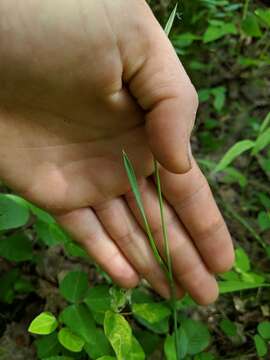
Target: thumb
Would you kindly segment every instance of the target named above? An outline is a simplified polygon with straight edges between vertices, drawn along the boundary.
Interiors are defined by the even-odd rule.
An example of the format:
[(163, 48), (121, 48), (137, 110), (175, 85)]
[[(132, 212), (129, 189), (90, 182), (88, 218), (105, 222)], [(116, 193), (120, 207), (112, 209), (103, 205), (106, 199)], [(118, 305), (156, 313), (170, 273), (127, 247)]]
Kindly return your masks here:
[(128, 84), (130, 92), (145, 112), (146, 126), (149, 143), (152, 151), (157, 160), (168, 170), (172, 172), (179, 173), (187, 172), (191, 167), (190, 136), (194, 124), (198, 103), (197, 94), (191, 82), (165, 33), (154, 17), (154, 16), (144, 1), (144, 16), (139, 17), (133, 41), (128, 40), (128, 44), (122, 47), (124, 62), (124, 72), (123, 79)]

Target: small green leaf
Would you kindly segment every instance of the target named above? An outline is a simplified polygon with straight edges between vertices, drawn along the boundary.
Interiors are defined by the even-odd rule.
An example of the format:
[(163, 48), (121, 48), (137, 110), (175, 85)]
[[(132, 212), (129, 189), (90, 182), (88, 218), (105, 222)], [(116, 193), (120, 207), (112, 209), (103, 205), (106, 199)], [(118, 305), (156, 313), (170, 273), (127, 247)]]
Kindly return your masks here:
[(88, 308), (83, 304), (73, 304), (73, 305), (66, 307), (61, 314), (61, 321), (75, 334), (82, 338), (86, 342), (91, 343), (95, 343), (96, 330), (96, 326), (92, 315)]
[(265, 340), (269, 340), (270, 338), (270, 321), (264, 321), (260, 323), (259, 322), (258, 328), (258, 332), (262, 338), (267, 339)]
[(261, 211), (258, 216), (258, 221), (261, 231), (265, 231), (269, 229), (270, 229), (270, 214), (269, 212)]
[(260, 8), (255, 11), (255, 14), (262, 20), (264, 24), (270, 28), (270, 9), (264, 9)]
[[(200, 40), (201, 38), (201, 37), (192, 33), (188, 32), (184, 33), (183, 33), (175, 35), (172, 40), (174, 47), (177, 47), (181, 49), (181, 48), (190, 46), (194, 41), (195, 40)], [(196, 65), (200, 67), (201, 64), (198, 65), (199, 62), (193, 61), (193, 67), (195, 62), (195, 68), (196, 66)]]
[(221, 171), (227, 167), (235, 158), (239, 156), (244, 152), (254, 147), (254, 142), (250, 140), (242, 140), (233, 145), (225, 154), (218, 164), (214, 170), (214, 172), (217, 172)]
[(69, 328), (63, 328), (59, 331), (58, 335), (58, 339), (61, 345), (68, 350), (72, 352), (81, 352), (85, 344), (84, 340), (79, 337), (72, 332)]
[(221, 27), (217, 26), (209, 26), (205, 32), (203, 36), (203, 42), (206, 43), (212, 42), (218, 39), (223, 37), (225, 35)]
[(261, 134), (267, 129), (270, 124), (270, 112), (269, 112), (264, 119), (260, 127), (259, 132)]
[(58, 325), (57, 319), (55, 317), (52, 313), (48, 312), (43, 312), (34, 319), (31, 323), (28, 329), (29, 332), (34, 334), (43, 335), (48, 335), (54, 332)]
[(104, 323), (104, 327), (105, 333), (115, 352), (118, 360), (124, 360), (128, 359), (132, 346), (132, 333), (131, 328), (129, 324), (123, 316), (115, 313), (111, 311), (107, 311), (105, 315)]
[(108, 310), (112, 309), (111, 308), (111, 300), (109, 291), (109, 287), (106, 285), (99, 285), (94, 287), (93, 287), (88, 290), (86, 297), (84, 301), (91, 311), (95, 312), (104, 313)]
[(160, 336), (152, 332), (145, 330), (140, 329), (136, 329), (135, 332), (136, 337), (142, 346), (147, 356), (151, 355), (157, 348), (158, 347), (161, 340)]
[(55, 332), (51, 334), (50, 335), (41, 337), (35, 341), (35, 346), (37, 349), (38, 358), (43, 359), (48, 358), (52, 356), (57, 355), (59, 354), (61, 350), (61, 346), (58, 340), (56, 332)]
[(108, 356), (103, 356), (97, 359), (98, 360), (117, 360), (116, 357)]
[(140, 317), (136, 315), (134, 315), (135, 319), (143, 326), (148, 329), (152, 332), (156, 334), (164, 334), (168, 333), (169, 329), (169, 317), (165, 318), (162, 320), (158, 322), (152, 324), (148, 322)]
[(259, 26), (257, 18), (254, 14), (251, 13), (246, 16), (246, 17), (242, 22), (242, 29), (245, 33), (247, 35), (251, 37), (261, 37), (262, 35), (262, 33)]
[(173, 25), (176, 15), (178, 4), (176, 4), (172, 12), (171, 13), (169, 18), (167, 22), (164, 30), (166, 35), (169, 36), (169, 35), (171, 31), (171, 29)]
[(257, 194), (259, 199), (261, 203), (265, 208), (265, 209), (270, 210), (270, 197), (264, 193), (260, 192), (262, 193), (259, 193)]
[(96, 329), (95, 338), (94, 336), (92, 340), (91, 338), (91, 342), (85, 344), (84, 349), (90, 357), (91, 359), (95, 359), (102, 356), (103, 356), (114, 353), (107, 338), (104, 333), (103, 329), (98, 328)]
[(232, 23), (223, 23), (223, 22), (217, 25), (210, 25), (205, 32), (203, 36), (203, 42), (206, 43), (212, 42), (221, 38), (228, 34), (237, 34), (237, 30), (234, 24)]
[(200, 103), (208, 101), (210, 97), (211, 93), (211, 89), (205, 88), (198, 90), (198, 95)]
[(243, 248), (237, 248), (235, 251), (235, 265), (236, 270), (243, 272), (247, 272), (250, 271), (250, 263), (249, 258), (247, 254), (244, 250)]
[(252, 155), (256, 155), (261, 151), (267, 146), (270, 144), (270, 126), (269, 128), (259, 135), (259, 136), (256, 141), (254, 147), (252, 151)]
[(33, 256), (33, 252), (31, 242), (24, 234), (16, 234), (14, 235), (6, 238), (0, 239), (0, 256), (1, 256), (10, 261), (19, 262), (30, 260), (31, 260)]
[(132, 310), (133, 314), (138, 316), (151, 324), (153, 324), (157, 322), (159, 322), (165, 318), (169, 317), (171, 313), (171, 310), (165, 305), (161, 303), (145, 303), (141, 304), (133, 304), (132, 306)]
[(141, 288), (137, 288), (133, 289), (131, 296), (131, 299), (132, 303), (152, 303), (154, 300), (154, 298), (151, 293), (148, 292), (146, 288), (140, 287)]
[(21, 204), (16, 201), (10, 196), (6, 194), (0, 194), (0, 231), (12, 229), (20, 227), (26, 224), (28, 221), (30, 214), (28, 208), (22, 204)]
[(38, 239), (42, 241), (45, 245), (49, 246), (55, 246), (59, 244), (64, 244), (70, 241), (70, 237), (62, 230), (58, 224), (54, 223), (49, 223), (38, 220), (34, 226), (34, 228), (37, 234)]
[(59, 287), (61, 295), (68, 301), (73, 302), (78, 302), (82, 300), (85, 296), (87, 292), (88, 288), (88, 277), (87, 273), (80, 271), (73, 271), (68, 273), (65, 277), (60, 283), (60, 287)]
[(270, 157), (269, 159), (263, 158), (262, 157), (261, 161), (259, 161), (261, 167), (267, 175), (270, 174)]
[(188, 346), (187, 353), (190, 355), (194, 355), (201, 352), (202, 351), (207, 348), (210, 342), (210, 335), (208, 329), (206, 325), (199, 321), (196, 321), (192, 319), (187, 319), (183, 321), (182, 322), (182, 326), (185, 332), (186, 336), (188, 340)]
[(27, 203), (27, 204), (30, 210), (36, 217), (39, 221), (44, 222), (48, 224), (51, 224), (56, 223), (56, 220), (49, 214), (45, 211), (28, 202)]
[(211, 92), (214, 96), (214, 107), (216, 111), (220, 112), (224, 106), (226, 97), (226, 88), (222, 86), (211, 89)]
[(236, 335), (237, 333), (237, 328), (235, 324), (236, 323), (234, 323), (228, 319), (223, 319), (220, 323), (219, 325), (221, 329), (228, 337), (232, 337)]
[(256, 334), (253, 338), (254, 340), (255, 345), (258, 356), (261, 357), (265, 356), (267, 353), (268, 352), (267, 345), (262, 337)]
[(219, 290), (220, 294), (230, 293), (233, 292), (252, 289), (263, 287), (269, 287), (270, 285), (268, 284), (260, 283), (262, 284), (256, 283), (247, 282), (241, 281), (236, 281), (230, 280), (232, 281), (219, 281), (218, 286), (219, 284)]
[[(166, 358), (166, 360), (180, 360), (177, 357), (175, 349), (175, 340), (174, 335), (175, 337), (175, 332), (171, 335), (167, 335), (164, 345), (164, 350)], [(188, 338), (183, 327), (182, 326), (179, 330), (178, 328), (177, 335), (179, 340), (180, 354), (180, 359), (184, 359), (186, 357), (188, 350)]]
[(136, 338), (133, 335), (132, 339), (132, 343), (130, 352), (129, 356), (129, 360), (143, 360), (145, 359), (145, 355), (144, 351), (142, 347)]

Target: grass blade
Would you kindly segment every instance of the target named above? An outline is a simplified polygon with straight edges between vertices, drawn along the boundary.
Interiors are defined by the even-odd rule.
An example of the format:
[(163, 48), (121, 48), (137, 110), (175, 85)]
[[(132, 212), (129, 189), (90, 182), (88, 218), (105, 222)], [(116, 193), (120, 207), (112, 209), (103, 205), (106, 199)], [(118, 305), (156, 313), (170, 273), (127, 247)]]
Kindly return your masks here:
[(161, 219), (163, 235), (164, 247), (165, 248), (166, 264), (168, 269), (168, 273), (167, 275), (169, 282), (171, 293), (171, 304), (173, 312), (174, 329), (175, 337), (174, 335), (175, 343), (175, 348), (176, 352), (177, 360), (181, 359), (180, 352), (180, 348), (179, 339), (177, 335), (178, 325), (177, 309), (176, 302), (175, 282), (174, 280), (172, 266), (172, 261), (170, 253), (167, 229), (165, 222), (164, 211), (163, 199), (162, 194), (160, 178), (159, 173), (158, 164), (156, 160), (154, 160), (155, 176), (157, 187), (158, 196), (160, 209)]
[[(170, 252), (169, 247), (167, 229), (165, 222), (164, 215), (164, 211), (160, 179), (159, 175), (158, 164), (156, 160), (154, 160), (155, 175), (157, 184), (157, 189), (159, 201), (161, 218), (163, 234), (164, 245), (166, 257), (166, 263), (168, 270), (168, 276), (171, 292), (171, 303), (173, 311), (174, 327), (174, 333), (176, 357), (179, 360), (182, 358), (181, 355), (179, 340), (178, 336), (178, 326), (177, 311), (176, 300), (175, 285), (172, 268), (172, 264)], [(168, 20), (164, 30), (167, 36), (169, 36), (171, 30), (176, 16), (178, 4), (177, 2)]]
[(167, 274), (167, 269), (165, 264), (159, 253), (154, 240), (151, 229), (146, 216), (138, 184), (135, 172), (131, 163), (126, 153), (123, 150), (123, 156), (124, 164), (129, 181), (130, 185), (136, 201), (136, 203), (140, 211), (144, 224), (147, 235), (153, 252), (155, 257), (160, 265), (166, 272)]
[(229, 165), (230, 165), (233, 160), (239, 156), (244, 152), (253, 148), (255, 144), (255, 142), (250, 140), (243, 140), (234, 144), (225, 154), (215, 168), (213, 172), (215, 173), (219, 172), (223, 170)]
[(176, 16), (178, 5), (178, 4), (177, 2), (172, 12), (171, 13), (169, 18), (167, 22), (164, 30), (167, 36), (169, 36), (170, 32), (174, 22)]
[(157, 187), (158, 197), (160, 209), (162, 228), (163, 236), (165, 252), (166, 259), (166, 263), (170, 277), (169, 279), (170, 283), (170, 286), (174, 285), (173, 277), (172, 272), (172, 263), (169, 248), (168, 237), (166, 223), (165, 225), (164, 210), (163, 201), (161, 187), (160, 179), (159, 175), (158, 164), (156, 160), (154, 160), (155, 174), (156, 181)]

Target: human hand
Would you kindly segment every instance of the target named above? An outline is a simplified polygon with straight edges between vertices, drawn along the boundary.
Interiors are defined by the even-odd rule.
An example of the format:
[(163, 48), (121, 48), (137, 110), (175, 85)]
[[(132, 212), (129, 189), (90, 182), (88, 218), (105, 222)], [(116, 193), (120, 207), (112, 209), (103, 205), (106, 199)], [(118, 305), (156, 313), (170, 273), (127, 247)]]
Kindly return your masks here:
[(197, 107), (196, 93), (166, 36), (143, 0), (85, 1), (70, 0), (26, 1), (19, 3), (12, 0), (3, 0), (0, 5), (1, 22), (0, 69), (1, 86), (0, 93), (0, 177), (13, 189), (29, 200), (46, 209), (85, 247), (91, 257), (122, 287), (131, 287), (137, 284), (140, 276), (146, 278), (156, 291), (164, 296), (169, 297), (169, 286), (151, 251), (127, 180), (122, 161), (122, 148), (127, 152), (140, 179), (143, 201), (159, 248), (162, 253), (162, 237), (158, 201), (151, 175), (153, 171), (153, 154), (161, 165), (160, 174), (165, 199), (165, 209), (174, 269), (179, 297), (187, 290), (199, 303), (206, 304), (217, 298), (217, 286), (213, 273), (228, 270), (233, 263), (233, 250), (229, 233), (211, 194), (208, 184), (195, 162), (188, 154), (189, 139)]

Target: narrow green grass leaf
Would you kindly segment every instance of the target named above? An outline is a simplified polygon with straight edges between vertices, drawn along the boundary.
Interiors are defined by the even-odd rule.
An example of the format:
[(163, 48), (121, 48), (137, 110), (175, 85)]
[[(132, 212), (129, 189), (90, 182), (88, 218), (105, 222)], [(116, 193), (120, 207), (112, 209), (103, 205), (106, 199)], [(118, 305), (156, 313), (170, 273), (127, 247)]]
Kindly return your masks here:
[[(171, 255), (170, 254), (168, 237), (167, 228), (165, 223), (164, 210), (162, 193), (159, 173), (158, 164), (156, 160), (154, 160), (155, 175), (159, 202), (161, 218), (163, 237), (165, 251), (167, 270), (168, 268), (167, 276), (169, 281), (171, 293), (171, 304), (173, 311), (174, 327), (174, 331), (176, 335), (178, 328), (177, 308), (176, 303), (175, 283), (173, 275)], [(178, 336), (174, 337), (175, 342), (175, 346), (177, 359), (181, 359), (180, 352), (180, 346)]]
[(269, 112), (264, 119), (260, 127), (259, 132), (261, 134), (267, 129), (270, 124), (270, 112)]
[(252, 155), (256, 155), (267, 146), (270, 144), (270, 127), (266, 130), (260, 135), (259, 136), (256, 141), (252, 152)]
[(177, 2), (172, 12), (171, 13), (169, 18), (167, 22), (164, 30), (167, 36), (169, 36), (171, 30), (176, 16), (178, 4)]
[(126, 153), (123, 150), (123, 156), (124, 164), (129, 181), (132, 190), (136, 201), (136, 203), (140, 211), (144, 224), (147, 235), (153, 252), (155, 257), (164, 270), (165, 268), (166, 270), (166, 266), (164, 262), (159, 253), (154, 240), (150, 226), (147, 219), (142, 200), (137, 180), (135, 172), (131, 163)]
[(241, 281), (236, 281), (230, 280), (228, 281), (219, 281), (218, 286), (219, 284), (219, 290), (220, 294), (230, 293), (240, 291), (253, 289), (258, 288), (266, 287), (270, 287), (270, 284), (260, 283), (262, 284), (256, 283), (247, 282)]
[(254, 147), (254, 142), (250, 140), (242, 140), (233, 145), (225, 154), (218, 164), (214, 170), (214, 174), (225, 169), (233, 160), (239, 156), (244, 152)]

